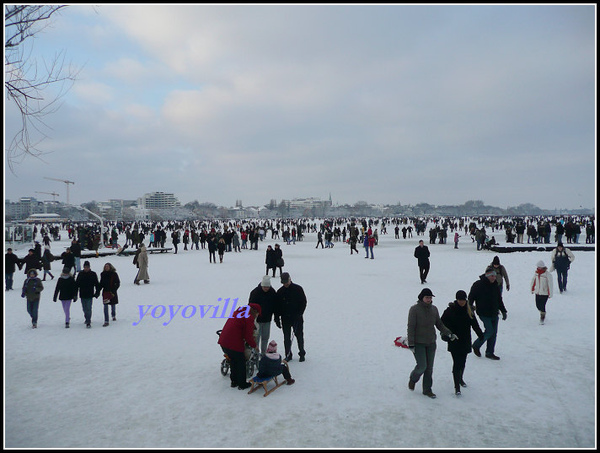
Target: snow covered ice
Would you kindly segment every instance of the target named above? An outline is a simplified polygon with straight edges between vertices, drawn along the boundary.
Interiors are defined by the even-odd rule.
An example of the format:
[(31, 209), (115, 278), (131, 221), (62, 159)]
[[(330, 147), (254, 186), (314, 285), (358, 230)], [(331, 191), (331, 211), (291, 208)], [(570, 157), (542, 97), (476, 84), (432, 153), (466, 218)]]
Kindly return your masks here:
[[(595, 448), (596, 440), (596, 252), (579, 251), (569, 273), (568, 291), (548, 300), (546, 324), (541, 326), (529, 285), (538, 259), (550, 263), (550, 252), (519, 252), (498, 254), (510, 277), (511, 290), (503, 292), (509, 319), (500, 321), (496, 353), (502, 360), (494, 361), (469, 354), (464, 378), (468, 385), (457, 398), (454, 394), (451, 371), (452, 359), (438, 333), (433, 389), (438, 399), (424, 397), (420, 380), (412, 393), (407, 387), (409, 375), (416, 362), (409, 350), (394, 346), (394, 338), (406, 334), (408, 310), (424, 286), (431, 288), (441, 315), (459, 288), (468, 291), (497, 253), (477, 250), (470, 238), (463, 236), (457, 250), (450, 239), (447, 244), (428, 244), (428, 235), (396, 240), (390, 227), (391, 234), (381, 236), (373, 260), (364, 258), (364, 247), (351, 256), (349, 246), (337, 241), (332, 249), (315, 249), (317, 234), (307, 233), (303, 242), (290, 245), (266, 237), (257, 251), (227, 252), (223, 264), (210, 264), (207, 250), (192, 250), (149, 255), (150, 285), (133, 285), (136, 270), (130, 255), (90, 258), (92, 269), (99, 275), (105, 262), (113, 263), (121, 279), (116, 321), (103, 328), (102, 300), (95, 299), (91, 330), (85, 328), (80, 300), (71, 306), (71, 329), (65, 329), (61, 304), (51, 302), (56, 280), (44, 282), (37, 329), (33, 331), (20, 290), (25, 277), (22, 271), (15, 273), (14, 291), (5, 292), (4, 326), (5, 378), (5, 446), (11, 448), (194, 448), (370, 448)], [(305, 315), (306, 362), (299, 363), (294, 341), (290, 370), (296, 384), (282, 387), (267, 397), (230, 388), (229, 377), (220, 375), (221, 352), (215, 332), (223, 327), (225, 318), (195, 315), (187, 319), (178, 314), (169, 322), (169, 305), (224, 305), (225, 298), (243, 305), (264, 274), (266, 245), (280, 243), (286, 260), (284, 270), (305, 290), (309, 304)], [(431, 250), (431, 268), (426, 286), (420, 283), (413, 251), (421, 237)], [(149, 313), (140, 321), (140, 305), (166, 306), (166, 314), (158, 320)], [(52, 252), (59, 255), (69, 245), (63, 230), (61, 242), (52, 243)], [(282, 331), (271, 324), (271, 337), (283, 348)], [(29, 244), (13, 248), (19, 257), (25, 256)], [(60, 275), (61, 261), (53, 262), (53, 274)], [(280, 288), (279, 273), (272, 281), (275, 289)]]

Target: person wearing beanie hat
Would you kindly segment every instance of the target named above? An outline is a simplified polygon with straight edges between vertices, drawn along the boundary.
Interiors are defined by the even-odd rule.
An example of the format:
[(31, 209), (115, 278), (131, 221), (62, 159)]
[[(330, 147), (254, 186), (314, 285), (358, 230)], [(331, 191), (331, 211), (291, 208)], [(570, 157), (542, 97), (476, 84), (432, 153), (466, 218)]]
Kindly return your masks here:
[(568, 271), (572, 262), (574, 261), (575, 257), (571, 250), (564, 247), (563, 243), (559, 242), (551, 254), (551, 265), (549, 269), (549, 272), (557, 271), (557, 277), (559, 290), (561, 294), (567, 290), (567, 283)]
[(76, 283), (79, 297), (81, 301), (81, 306), (83, 311), (86, 328), (91, 328), (91, 323), (93, 298), (99, 296), (101, 288), (97, 274), (91, 270), (90, 262), (86, 260), (83, 266), (83, 270), (77, 274)]
[(416, 384), (423, 375), (423, 394), (431, 398), (437, 397), (432, 391), (433, 375), (433, 369), (436, 347), (436, 328), (444, 335), (453, 341), (457, 339), (453, 332), (445, 326), (440, 317), (437, 308), (432, 304), (433, 292), (428, 288), (424, 288), (419, 294), (417, 303), (410, 308), (408, 315), (408, 323), (407, 336), (409, 349), (413, 352), (417, 364), (410, 374), (409, 381), (409, 389), (414, 390)]
[(36, 328), (37, 326), (39, 305), (41, 293), (44, 288), (42, 281), (39, 277), (36, 269), (32, 268), (27, 271), (27, 277), (23, 285), (21, 296), (27, 300), (27, 309), (32, 321), (32, 328)]
[(551, 274), (549, 273), (545, 264), (541, 259), (537, 264), (537, 267), (531, 282), (531, 293), (535, 295), (535, 299), (536, 307), (540, 314), (540, 324), (544, 324), (546, 315), (546, 304), (549, 298), (551, 298), (553, 294), (553, 283)]
[(277, 301), (274, 314), (277, 327), (283, 329), (285, 354), (285, 360), (289, 362), (292, 358), (291, 346), (292, 342), (291, 334), (293, 333), (297, 341), (297, 345), (299, 350), (299, 361), (304, 362), (306, 352), (304, 348), (303, 323), (303, 314), (307, 305), (307, 299), (303, 288), (299, 285), (292, 282), (289, 273), (285, 272), (281, 276), (281, 281), (282, 285), (277, 292)]
[(250, 348), (255, 349), (257, 345), (254, 333), (255, 329), (255, 320), (261, 313), (261, 308), (259, 304), (251, 303), (246, 306), (239, 307), (226, 322), (219, 336), (218, 344), (220, 345), (223, 351), (230, 358), (230, 370), (231, 388), (236, 387), (240, 389), (250, 388), (251, 384), (246, 381), (246, 359), (245, 355), (246, 343)]
[(486, 348), (485, 357), (495, 360), (499, 360), (499, 358), (495, 353), (498, 325), (498, 312), (502, 313), (502, 320), (507, 320), (507, 311), (504, 305), (500, 288), (496, 280), (497, 274), (492, 265), (488, 266), (484, 274), (480, 275), (479, 280), (473, 283), (468, 296), (468, 300), (471, 307), (475, 307), (476, 312), (483, 324), (485, 329), (483, 336), (476, 339), (472, 346), (476, 356), (481, 357), (480, 349), (486, 342)]
[(492, 263), (490, 265), (496, 272), (496, 280), (500, 288), (501, 293), (503, 292), (504, 284), (505, 282), (507, 291), (510, 291), (510, 284), (508, 275), (505, 266), (501, 264), (498, 256), (496, 255), (493, 259)]
[(467, 300), (467, 295), (465, 291), (459, 290), (456, 294), (454, 302), (450, 302), (441, 317), (442, 322), (457, 336), (457, 340), (453, 341), (448, 341), (448, 351), (452, 354), (453, 363), (452, 372), (456, 395), (461, 396), (461, 387), (467, 387), (463, 379), (467, 356), (472, 351), (471, 340), (471, 329), (473, 329), (478, 337), (483, 337), (483, 333), (475, 317)]
[(265, 355), (260, 359), (257, 377), (260, 378), (265, 378), (274, 377), (283, 374), (284, 378), (286, 379), (287, 385), (292, 385), (295, 381), (291, 376), (287, 362), (282, 363), (282, 357), (277, 351), (277, 344), (273, 339), (269, 344)]
[(257, 342), (260, 346), (260, 353), (265, 354), (270, 336), (270, 328), (274, 310), (275, 310), (277, 294), (275, 290), (271, 285), (271, 278), (267, 275), (265, 275), (260, 283), (250, 292), (249, 299), (249, 303), (253, 303), (259, 305), (261, 308), (261, 313), (257, 320)]
[(65, 265), (60, 276), (57, 280), (53, 298), (53, 302), (57, 302), (58, 297), (61, 301), (63, 310), (65, 314), (65, 328), (69, 328), (70, 320), (70, 311), (71, 303), (77, 300), (77, 285), (75, 279), (71, 273), (71, 268)]

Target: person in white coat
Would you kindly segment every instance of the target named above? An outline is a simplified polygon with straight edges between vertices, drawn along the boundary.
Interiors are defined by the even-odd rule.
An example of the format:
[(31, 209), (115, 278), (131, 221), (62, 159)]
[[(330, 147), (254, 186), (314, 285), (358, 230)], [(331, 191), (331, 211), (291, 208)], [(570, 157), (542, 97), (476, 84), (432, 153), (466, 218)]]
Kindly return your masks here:
[(544, 262), (540, 260), (537, 264), (537, 268), (531, 283), (531, 290), (532, 294), (535, 294), (535, 298), (536, 306), (540, 313), (540, 324), (544, 324), (546, 315), (546, 304), (549, 298), (551, 298), (553, 294), (553, 282), (552, 277), (547, 268)]

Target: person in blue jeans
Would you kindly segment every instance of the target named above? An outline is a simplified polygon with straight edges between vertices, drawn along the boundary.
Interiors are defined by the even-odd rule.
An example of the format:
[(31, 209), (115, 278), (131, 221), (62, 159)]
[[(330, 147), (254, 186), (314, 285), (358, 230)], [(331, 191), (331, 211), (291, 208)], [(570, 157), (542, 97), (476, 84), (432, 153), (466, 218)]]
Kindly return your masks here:
[(507, 311), (504, 305), (500, 288), (496, 280), (496, 272), (492, 266), (488, 266), (486, 270), (472, 286), (468, 296), (469, 303), (475, 310), (484, 325), (484, 332), (483, 337), (479, 337), (472, 345), (475, 355), (481, 357), (480, 349), (486, 342), (486, 347), (485, 356), (493, 360), (497, 360), (501, 359), (495, 353), (495, 349), (498, 327), (498, 314), (502, 313), (502, 320), (507, 320)]
[(574, 261), (575, 257), (569, 249), (564, 247), (563, 243), (559, 242), (556, 248), (552, 251), (551, 258), (552, 263), (550, 267), (549, 272), (556, 270), (559, 289), (560, 293), (562, 293), (567, 290), (567, 283), (568, 271), (570, 268), (570, 264)]

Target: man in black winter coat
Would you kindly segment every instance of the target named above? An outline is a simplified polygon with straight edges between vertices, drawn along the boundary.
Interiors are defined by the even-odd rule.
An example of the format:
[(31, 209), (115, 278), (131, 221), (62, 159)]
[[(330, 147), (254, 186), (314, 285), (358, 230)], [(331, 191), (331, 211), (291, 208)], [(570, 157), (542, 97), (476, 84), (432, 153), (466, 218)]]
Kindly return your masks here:
[(483, 323), (485, 330), (483, 337), (478, 338), (473, 344), (473, 352), (479, 357), (481, 356), (480, 349), (485, 342), (487, 342), (486, 351), (485, 353), (486, 357), (494, 360), (499, 360), (499, 357), (494, 354), (498, 325), (498, 313), (501, 312), (503, 320), (507, 320), (507, 311), (504, 305), (499, 285), (496, 280), (496, 272), (492, 266), (488, 266), (485, 273), (480, 276), (479, 280), (475, 282), (472, 286), (468, 296), (468, 300), (472, 307), (474, 306), (477, 314)]
[(42, 270), (42, 265), (41, 260), (35, 253), (34, 249), (29, 249), (28, 253), (25, 257), (21, 259), (22, 267), (24, 269), (24, 273), (27, 274), (30, 269)]
[(420, 278), (422, 284), (426, 283), (426, 279), (430, 268), (430, 260), (429, 262), (430, 253), (428, 247), (424, 245), (423, 240), (419, 240), (419, 244), (415, 249), (414, 256), (418, 261), (419, 272)]
[(303, 288), (299, 285), (292, 282), (289, 273), (286, 272), (281, 275), (281, 282), (283, 286), (277, 291), (277, 304), (274, 314), (277, 327), (282, 328), (284, 336), (285, 360), (289, 362), (292, 358), (291, 345), (291, 337), (292, 329), (297, 341), (299, 352), (300, 362), (305, 361), (305, 356), (303, 330), (303, 314), (307, 305), (307, 300)]
[(254, 303), (260, 305), (261, 309), (261, 314), (257, 317), (258, 331), (257, 344), (260, 344), (260, 351), (263, 356), (266, 352), (269, 341), (270, 333), (270, 324), (272, 320), (277, 298), (277, 292), (272, 288), (269, 276), (265, 275), (259, 285), (251, 291), (248, 304)]
[(76, 283), (84, 315), (86, 327), (91, 328), (92, 305), (93, 298), (99, 296), (101, 288), (96, 272), (92, 271), (90, 265), (90, 261), (84, 261), (83, 271), (77, 274)]
[(5, 290), (13, 290), (13, 277), (17, 266), (20, 270), (22, 266), (21, 261), (13, 252), (12, 248), (8, 248), (5, 257)]

